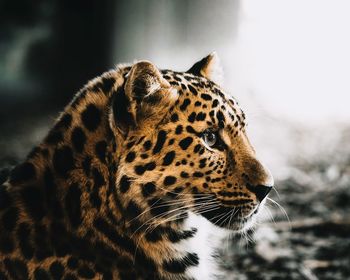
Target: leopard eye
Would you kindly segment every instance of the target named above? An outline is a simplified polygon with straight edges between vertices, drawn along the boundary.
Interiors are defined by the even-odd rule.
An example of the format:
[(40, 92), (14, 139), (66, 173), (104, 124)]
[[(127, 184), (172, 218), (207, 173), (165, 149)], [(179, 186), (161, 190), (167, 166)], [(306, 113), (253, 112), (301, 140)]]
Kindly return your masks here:
[(218, 136), (216, 132), (209, 130), (205, 130), (202, 136), (202, 137), (205, 142), (209, 147), (213, 147), (217, 142), (218, 138)]

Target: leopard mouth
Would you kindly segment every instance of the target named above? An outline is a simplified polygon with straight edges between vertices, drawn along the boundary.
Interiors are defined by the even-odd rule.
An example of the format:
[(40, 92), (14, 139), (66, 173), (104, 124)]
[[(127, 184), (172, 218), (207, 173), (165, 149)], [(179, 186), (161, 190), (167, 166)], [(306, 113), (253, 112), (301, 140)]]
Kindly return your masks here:
[[(250, 227), (253, 223), (254, 218), (258, 214), (259, 210), (259, 205), (257, 206), (251, 211), (247, 213), (247, 210), (244, 204), (240, 204), (235, 207), (225, 206), (218, 201), (210, 201), (210, 207), (203, 206), (201, 207), (197, 207), (196, 212), (205, 218), (209, 221), (216, 226), (234, 231), (239, 231), (244, 230)], [(206, 205), (205, 204), (202, 200), (202, 205)], [(237, 204), (236, 202), (232, 204)]]

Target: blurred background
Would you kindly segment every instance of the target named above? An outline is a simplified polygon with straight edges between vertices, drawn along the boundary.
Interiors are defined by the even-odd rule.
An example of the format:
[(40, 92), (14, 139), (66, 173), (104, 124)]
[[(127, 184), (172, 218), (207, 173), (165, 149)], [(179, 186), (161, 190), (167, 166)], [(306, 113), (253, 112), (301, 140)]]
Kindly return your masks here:
[(227, 271), (227, 279), (348, 279), (350, 275), (350, 221), (349, 217), (350, 201), (350, 2), (346, 0), (217, 0), (117, 0), (81, 1), (53, 0), (0, 0), (0, 168), (9, 167), (21, 160), (32, 147), (42, 139), (60, 110), (87, 81), (122, 62), (132, 62), (139, 59), (149, 59), (161, 67), (182, 71), (186, 70), (195, 62), (214, 50), (218, 51), (224, 70), (224, 88), (238, 100), (249, 118), (249, 133), (258, 153), (270, 168), (275, 177), (277, 191), (270, 196), (277, 204), (268, 200), (269, 211), (265, 222), (249, 235), (256, 242), (232, 242), (223, 253), (223, 270)]

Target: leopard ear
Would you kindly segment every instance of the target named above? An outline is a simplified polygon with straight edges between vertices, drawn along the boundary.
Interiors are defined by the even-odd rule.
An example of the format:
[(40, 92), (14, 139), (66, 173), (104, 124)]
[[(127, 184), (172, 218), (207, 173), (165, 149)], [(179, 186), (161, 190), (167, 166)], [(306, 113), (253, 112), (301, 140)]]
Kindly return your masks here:
[(220, 60), (216, 52), (212, 52), (212, 53), (205, 57), (201, 60), (195, 63), (187, 72), (195, 75), (204, 77), (218, 84), (222, 84), (223, 80), (223, 72), (222, 67), (220, 63)]
[(115, 97), (113, 104), (113, 112), (115, 124), (121, 131), (125, 133), (131, 128), (136, 128), (147, 119), (152, 119), (168, 102), (171, 96), (170, 91), (171, 86), (163, 77), (162, 75), (155, 65), (147, 61), (141, 61), (133, 65), (126, 77), (126, 81), (124, 87), (119, 90)]

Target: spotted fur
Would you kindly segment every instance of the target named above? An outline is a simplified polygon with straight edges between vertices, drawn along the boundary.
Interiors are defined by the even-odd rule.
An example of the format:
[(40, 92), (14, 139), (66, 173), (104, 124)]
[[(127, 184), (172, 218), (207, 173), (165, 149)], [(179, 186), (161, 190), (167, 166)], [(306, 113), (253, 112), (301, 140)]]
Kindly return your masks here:
[[(254, 219), (273, 182), (269, 173), (256, 158), (245, 132), (245, 116), (235, 100), (210, 79), (216, 55), (209, 55), (191, 68), (188, 72), (160, 71), (151, 63), (142, 61), (130, 66), (121, 66), (91, 81), (79, 92), (65, 109), (44, 140), (30, 153), (25, 161), (13, 169), (6, 181), (2, 182), (0, 189), (0, 279), (196, 279), (213, 279), (207, 267), (201, 264), (206, 256), (197, 252), (201, 227), (191, 222), (191, 217), (197, 217), (218, 227), (233, 231), (244, 230)], [(205, 137), (209, 131), (215, 132), (218, 138), (213, 146), (208, 145)]]

